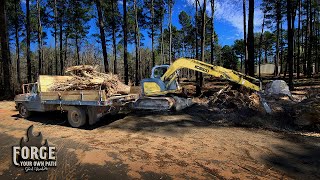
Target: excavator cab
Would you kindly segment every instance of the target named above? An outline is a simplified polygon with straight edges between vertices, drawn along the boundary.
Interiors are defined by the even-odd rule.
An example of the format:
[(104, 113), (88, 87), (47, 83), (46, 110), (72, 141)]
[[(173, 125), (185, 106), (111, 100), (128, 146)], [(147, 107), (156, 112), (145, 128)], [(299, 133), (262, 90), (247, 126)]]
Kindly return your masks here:
[[(147, 78), (142, 80), (141, 83), (142, 94), (145, 95), (161, 95), (161, 92), (174, 91), (175, 91), (179, 88), (177, 79), (175, 77), (173, 80), (169, 81), (162, 81), (161, 79), (168, 69), (169, 69), (170, 65), (165, 64), (163, 65), (156, 65), (156, 66), (152, 68), (151, 78)], [(174, 76), (178, 77), (178, 72), (179, 71), (175, 72)]]

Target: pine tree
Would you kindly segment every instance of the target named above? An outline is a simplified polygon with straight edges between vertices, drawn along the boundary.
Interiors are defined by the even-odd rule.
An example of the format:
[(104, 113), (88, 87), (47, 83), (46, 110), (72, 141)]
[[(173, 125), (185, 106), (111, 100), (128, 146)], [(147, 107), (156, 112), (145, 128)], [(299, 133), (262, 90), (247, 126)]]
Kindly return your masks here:
[(293, 29), (291, 21), (292, 21), (292, 0), (287, 0), (287, 17), (288, 35), (288, 47), (287, 60), (289, 68), (289, 86), (290, 90), (293, 90)]
[(31, 75), (31, 66), (30, 49), (30, 34), (31, 36), (30, 31), (30, 1), (28, 0), (26, 0), (26, 40), (27, 48), (26, 46), (27, 62), (27, 78), (29, 83), (31, 83), (32, 80)]
[(104, 27), (103, 17), (102, 13), (101, 0), (95, 0), (97, 12), (98, 14), (98, 25), (100, 32), (100, 37), (102, 50), (104, 62), (104, 68), (106, 73), (110, 72), (109, 71), (108, 61), (107, 56), (106, 43)]
[(211, 26), (212, 24), (211, 29), (211, 36), (210, 40), (211, 44), (210, 47), (211, 45), (211, 64), (213, 64), (214, 60), (214, 44), (215, 38), (214, 23), (214, 14), (215, 10), (214, 5), (215, 3), (214, 2), (216, 1), (212, 0), (211, 1)]
[(128, 67), (127, 50), (127, 39), (128, 41), (127, 32), (127, 1), (125, 0), (123, 0), (123, 31), (124, 47), (124, 55), (123, 53), (124, 61), (124, 72), (125, 84), (127, 84), (128, 86), (129, 80)]
[(254, 26), (254, 0), (249, 0), (249, 9), (248, 26), (248, 75), (250, 76), (254, 76), (254, 48), (254, 30), (253, 32)]
[(7, 7), (8, 26), (10, 33), (10, 35), (13, 35), (15, 40), (16, 65), (16, 69), (17, 81), (20, 85), (21, 82), (20, 61), (20, 40), (19, 38), (23, 37), (23, 34), (21, 32), (23, 27), (24, 21), (24, 14), (21, 7), (21, 3), (20, 0), (14, 0), (13, 2), (9, 2), (7, 1), (8, 6)]
[(4, 89), (4, 94), (9, 97), (11, 94), (11, 80), (10, 67), (9, 48), (9, 43), (7, 25), (6, 6), (6, 2), (7, 1), (3, 0), (1, 1), (0, 2), (0, 19), (1, 27), (0, 25), (1, 44), (1, 55), (3, 64), (3, 68), (4, 84), (5, 84)]
[(69, 38), (75, 40), (76, 56), (76, 60), (77, 58), (76, 64), (79, 65), (81, 64), (80, 55), (80, 50), (81, 46), (80, 45), (88, 33), (89, 28), (88, 22), (92, 17), (90, 13), (91, 5), (92, 7), (92, 2), (88, 0), (82, 0), (84, 1), (76, 0), (69, 0), (69, 8), (68, 10), (70, 11), (67, 16), (68, 18), (68, 24)]

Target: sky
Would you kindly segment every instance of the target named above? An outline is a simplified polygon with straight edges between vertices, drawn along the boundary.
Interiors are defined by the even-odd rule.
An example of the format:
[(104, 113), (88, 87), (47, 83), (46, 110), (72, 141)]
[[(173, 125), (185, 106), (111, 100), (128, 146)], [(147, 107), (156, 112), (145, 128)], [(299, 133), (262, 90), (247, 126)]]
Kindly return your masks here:
[[(226, 45), (232, 45), (235, 40), (243, 38), (243, 18), (242, 1), (236, 0), (215, 0), (215, 4), (214, 23), (215, 30), (218, 35), (219, 42), (218, 43), (223, 46)], [(172, 21), (173, 26), (176, 26), (179, 30), (181, 27), (178, 16), (181, 11), (185, 11), (189, 14), (193, 16), (195, 12), (195, 6), (194, 4), (195, 0), (176, 0), (173, 8)], [(255, 0), (254, 23), (254, 32), (260, 31), (262, 23), (263, 15), (262, 11), (260, 10), (260, 6), (261, 0)], [(96, 25), (97, 18), (90, 20), (89, 24), (90, 28), (89, 32), (88, 37), (89, 42), (93, 43), (97, 43), (96, 38), (91, 35), (99, 33), (98, 27)], [(151, 47), (151, 40), (147, 34), (147, 30), (143, 30), (142, 32), (146, 38), (142, 41), (146, 47)], [(48, 32), (48, 40), (47, 38), (48, 45), (53, 46), (54, 44), (54, 40), (50, 32)], [(206, 9), (210, 17), (211, 15), (211, 7), (210, 0), (207, 0), (207, 4)], [(168, 15), (166, 15), (164, 19), (164, 27), (168, 27)], [(123, 12), (122, 5), (122, 0), (118, 1), (119, 9), (121, 13)], [(133, 52), (134, 45), (128, 44), (128, 50)], [(23, 0), (22, 3), (23, 9), (25, 9), (25, 0)], [(247, 2), (247, 15), (248, 13), (248, 0)], [(201, 6), (204, 0), (200, 0)], [(37, 47), (33, 46), (32, 49)], [(248, 15), (247, 18), (248, 21)], [(99, 46), (99, 44), (96, 45)]]

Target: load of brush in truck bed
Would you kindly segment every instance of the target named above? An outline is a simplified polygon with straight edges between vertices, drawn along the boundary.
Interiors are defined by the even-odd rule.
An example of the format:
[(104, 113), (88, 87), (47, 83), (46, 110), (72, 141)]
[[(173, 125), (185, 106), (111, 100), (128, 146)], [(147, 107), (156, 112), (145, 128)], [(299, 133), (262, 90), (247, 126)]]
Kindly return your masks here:
[[(130, 87), (121, 82), (117, 75), (111, 73), (107, 74), (98, 72), (97, 70), (97, 66), (83, 65), (79, 66), (73, 66), (66, 69), (65, 73), (70, 76), (54, 76), (56, 77), (44, 76), (40, 77), (40, 82), (42, 85), (47, 84), (46, 89), (42, 88), (41, 87), (41, 91), (65, 91), (86, 90), (104, 90), (107, 96), (111, 96), (117, 94), (130, 94)], [(52, 82), (44, 79), (50, 79), (54, 78), (54, 81)]]

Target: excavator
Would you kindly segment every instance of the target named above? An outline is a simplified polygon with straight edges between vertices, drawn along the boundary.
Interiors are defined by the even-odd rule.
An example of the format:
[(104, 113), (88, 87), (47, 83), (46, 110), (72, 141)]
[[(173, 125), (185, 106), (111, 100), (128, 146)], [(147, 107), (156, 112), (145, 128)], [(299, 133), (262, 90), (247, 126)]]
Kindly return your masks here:
[(255, 91), (259, 93), (262, 89), (262, 84), (260, 80), (253, 77), (248, 76), (242, 73), (229, 69), (223, 67), (210, 64), (197, 60), (193, 59), (183, 58), (179, 58), (170, 65), (159, 65), (152, 68), (152, 73), (150, 78), (143, 79), (141, 82), (141, 97), (134, 103), (133, 108), (136, 109), (163, 110), (168, 110), (172, 109), (176, 110), (180, 110), (192, 105), (192, 100), (193, 99), (179, 96), (180, 91), (181, 93), (181, 88), (178, 83), (177, 79), (179, 70), (184, 68), (193, 70), (233, 82)]

